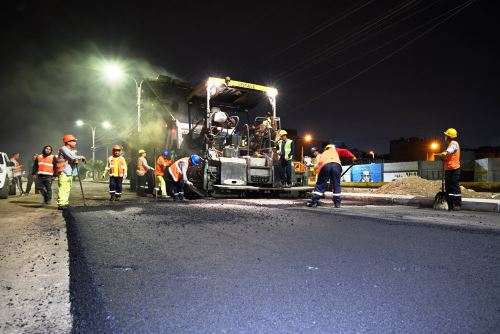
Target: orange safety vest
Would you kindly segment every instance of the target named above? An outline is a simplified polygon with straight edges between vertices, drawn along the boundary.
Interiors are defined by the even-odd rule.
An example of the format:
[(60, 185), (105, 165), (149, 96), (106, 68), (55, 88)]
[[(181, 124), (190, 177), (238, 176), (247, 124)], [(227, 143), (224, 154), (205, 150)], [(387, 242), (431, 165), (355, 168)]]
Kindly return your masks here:
[(159, 156), (156, 162), (155, 171), (155, 175), (158, 176), (164, 176), (164, 173), (167, 167), (171, 165), (172, 161), (163, 157), (164, 156)]
[(137, 173), (140, 177), (141, 176), (145, 175), (147, 171), (143, 164), (142, 159), (142, 157), (139, 157), (137, 161)]
[(61, 151), (59, 148), (56, 162), (56, 174), (58, 175), (62, 173), (65, 167), (67, 161), (64, 155), (60, 153), (62, 152)]
[(182, 179), (182, 170), (180, 166), (180, 165), (182, 161), (185, 161), (189, 163), (189, 157), (184, 157), (174, 162), (169, 168), (169, 172), (175, 182), (180, 181), (178, 180)]
[[(126, 172), (127, 168), (126, 162), (124, 158), (122, 156), (118, 157), (110, 156), (108, 160), (108, 172), (109, 176), (119, 177), (123, 177)], [(114, 166), (115, 158), (118, 162), (118, 175), (114, 175), (115, 168), (115, 164)]]
[(49, 155), (45, 157), (41, 154), (37, 156), (38, 170), (37, 174), (42, 175), (53, 176), (54, 174), (54, 159), (55, 159), (54, 155)]
[(457, 145), (457, 151), (454, 153), (450, 154), (448, 153), (445, 158), (444, 166), (445, 170), (455, 170), (460, 168), (460, 147), (457, 141), (451, 141), (448, 147), (454, 143)]
[(339, 155), (335, 148), (330, 148), (322, 153), (318, 163), (317, 170), (317, 175), (319, 175), (321, 168), (325, 165), (333, 162), (337, 163), (341, 166), (341, 162), (339, 156)]

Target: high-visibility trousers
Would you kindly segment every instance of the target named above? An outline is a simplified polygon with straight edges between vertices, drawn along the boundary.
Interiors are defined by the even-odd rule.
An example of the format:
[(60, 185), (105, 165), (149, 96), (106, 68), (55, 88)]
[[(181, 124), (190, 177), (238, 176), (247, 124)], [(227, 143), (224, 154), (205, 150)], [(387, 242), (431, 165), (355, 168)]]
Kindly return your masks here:
[(69, 204), (69, 198), (73, 181), (73, 176), (68, 176), (63, 173), (61, 173), (58, 177), (58, 197), (57, 202), (58, 206), (64, 206)]
[(156, 176), (156, 185), (157, 189), (159, 187), (161, 190), (162, 197), (165, 198), (168, 196), (166, 188), (166, 184), (165, 180), (163, 176)]

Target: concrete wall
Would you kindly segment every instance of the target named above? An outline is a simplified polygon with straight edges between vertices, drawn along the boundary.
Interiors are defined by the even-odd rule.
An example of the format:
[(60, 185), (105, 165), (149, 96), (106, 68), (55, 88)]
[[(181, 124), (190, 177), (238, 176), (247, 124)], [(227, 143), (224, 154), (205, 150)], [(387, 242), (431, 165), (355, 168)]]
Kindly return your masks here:
[(500, 182), (500, 158), (486, 158), (484, 159), (479, 159), (475, 161), (474, 170), (474, 182)]

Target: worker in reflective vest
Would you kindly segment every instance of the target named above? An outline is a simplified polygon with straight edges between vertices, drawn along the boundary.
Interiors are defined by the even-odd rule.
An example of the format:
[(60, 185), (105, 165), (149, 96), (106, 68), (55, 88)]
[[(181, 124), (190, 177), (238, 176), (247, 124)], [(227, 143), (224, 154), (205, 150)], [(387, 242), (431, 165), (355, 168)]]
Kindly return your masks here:
[(340, 157), (350, 158), (355, 161), (356, 159), (353, 153), (346, 149), (337, 149), (334, 145), (330, 144), (326, 146), (324, 151), (321, 155), (316, 167), (316, 173), (318, 176), (312, 199), (306, 205), (309, 207), (317, 207), (321, 198), (327, 189), (329, 179), (333, 189), (333, 196), (332, 198), (335, 208), (340, 208), (341, 200), (341, 191), (340, 180), (342, 172), (342, 167)]
[[(152, 193), (153, 189), (152, 183), (148, 181), (148, 172), (155, 169), (149, 165), (146, 158), (147, 152), (143, 149), (138, 150), (139, 157), (137, 163), (137, 185), (136, 192), (137, 190), (137, 195), (143, 197), (147, 196), (147, 193)], [(148, 191), (145, 190), (148, 189)]]
[(287, 131), (281, 130), (279, 133), (280, 139), (277, 143), (276, 149), (278, 154), (281, 168), (281, 183), (283, 186), (288, 188), (292, 186), (291, 176), (292, 172), (292, 161), (294, 153), (294, 144), (292, 140), (287, 138)]
[(53, 149), (51, 145), (47, 145), (43, 147), (42, 154), (36, 156), (33, 166), (31, 174), (35, 180), (35, 186), (38, 191), (43, 197), (43, 205), (49, 205), (51, 201), (52, 197), (52, 181), (56, 176), (57, 165), (57, 161), (56, 157), (52, 153)]
[(453, 128), (449, 128), (444, 133), (445, 137), (445, 141), (447, 144), (447, 149), (440, 154), (444, 157), (445, 180), (445, 190), (448, 196), (448, 204), (449, 210), (453, 210), (457, 211), (461, 209), (461, 205), (462, 201), (460, 185), (459, 186), (460, 174), (460, 147), (457, 139), (458, 135), (457, 130)]
[(156, 162), (155, 169), (155, 174), (157, 187), (161, 190), (161, 194), (162, 198), (166, 199), (168, 198), (167, 185), (165, 179), (165, 173), (167, 169), (173, 162), (169, 159), (170, 153), (167, 149), (164, 149), (162, 153), (158, 158)]
[(112, 156), (109, 157), (107, 163), (106, 170), (109, 176), (109, 185), (110, 201), (119, 201), (122, 194), (122, 185), (123, 179), (127, 177), (127, 164), (124, 157), (121, 156), (121, 149), (120, 145), (114, 145), (112, 148)]
[(10, 160), (15, 163), (13, 168), (12, 166), (13, 179), (19, 191), (21, 196), (25, 195), (22, 185), (22, 171), (24, 168), (24, 166), (20, 164), (20, 154), (17, 152), (11, 155)]
[(65, 134), (63, 138), (64, 145), (59, 150), (56, 164), (57, 168), (56, 172), (58, 175), (58, 201), (57, 199), (58, 209), (63, 210), (69, 206), (69, 200), (73, 179), (73, 173), (80, 161), (85, 162), (85, 157), (80, 155), (76, 154), (76, 150), (77, 138), (70, 134)]
[(184, 194), (184, 186), (187, 185), (192, 186), (192, 182), (188, 180), (187, 173), (189, 167), (193, 165), (195, 166), (199, 165), (202, 160), (200, 156), (196, 155), (192, 155), (189, 157), (185, 157), (178, 160), (173, 163), (168, 169), (170, 177), (173, 183), (173, 197), (174, 201), (180, 200), (181, 201), (186, 201)]
[(266, 112), (266, 117), (262, 123), (266, 128), (272, 129), (272, 114), (270, 112)]

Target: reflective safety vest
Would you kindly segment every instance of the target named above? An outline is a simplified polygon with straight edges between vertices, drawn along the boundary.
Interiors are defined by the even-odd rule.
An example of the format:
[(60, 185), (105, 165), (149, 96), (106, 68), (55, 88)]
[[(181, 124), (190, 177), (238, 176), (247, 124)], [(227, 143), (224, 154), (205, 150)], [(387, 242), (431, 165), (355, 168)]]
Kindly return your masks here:
[(67, 160), (65, 156), (61, 153), (61, 150), (58, 150), (58, 153), (56, 161), (56, 174), (58, 175), (62, 173), (64, 169), (67, 162)]
[(147, 170), (144, 166), (143, 161), (146, 158), (140, 157), (139, 157), (137, 161), (137, 174), (140, 176), (142, 176), (146, 174)]
[(272, 122), (271, 118), (267, 118), (261, 123), (267, 128), (272, 128)]
[(37, 156), (38, 171), (37, 174), (40, 175), (53, 176), (54, 174), (54, 162), (55, 156), (53, 155), (49, 155), (45, 157), (41, 154)]
[(330, 148), (322, 153), (317, 167), (317, 172), (315, 172), (319, 175), (321, 168), (325, 165), (329, 163), (337, 163), (341, 166), (341, 163), (338, 152), (334, 148)]
[(107, 167), (109, 176), (119, 177), (123, 177), (124, 175), (127, 171), (127, 165), (125, 159), (121, 156), (117, 157), (111, 156), (108, 159), (108, 165)]
[(164, 176), (164, 173), (167, 168), (173, 162), (170, 160), (165, 158), (161, 155), (162, 156), (159, 156), (156, 162), (155, 171), (155, 175), (158, 176)]
[(188, 164), (189, 164), (189, 157), (184, 157), (174, 162), (169, 168), (169, 173), (172, 177), (175, 182), (176, 182), (182, 179), (182, 169), (181, 164), (185, 163)]
[[(289, 159), (289, 155), (291, 151), (291, 146), (293, 141), (291, 139), (287, 139), (284, 145), (285, 156), (283, 157), (287, 160), (290, 160), (294, 157), (290, 158)], [(278, 148), (277, 154), (281, 156), (283, 142), (284, 141), (280, 139), (277, 144)]]
[(444, 166), (445, 170), (455, 170), (460, 168), (460, 147), (457, 141), (451, 141), (449, 145), (448, 146), (449, 148), (452, 144), (456, 144), (457, 148), (456, 152), (452, 153), (448, 153), (445, 157)]
[(12, 168), (12, 172), (14, 177), (20, 176), (22, 173), (21, 174), (22, 169), (19, 163), (16, 159), (12, 158), (11, 161), (14, 162), (15, 166), (13, 167)]

